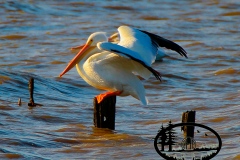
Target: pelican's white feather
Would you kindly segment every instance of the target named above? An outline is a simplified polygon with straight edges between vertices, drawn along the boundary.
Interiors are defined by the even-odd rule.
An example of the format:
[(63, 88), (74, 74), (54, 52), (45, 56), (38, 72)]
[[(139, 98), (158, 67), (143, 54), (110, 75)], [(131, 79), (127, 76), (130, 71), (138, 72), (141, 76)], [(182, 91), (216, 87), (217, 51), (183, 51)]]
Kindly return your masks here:
[(141, 55), (141, 60), (143, 61), (149, 66), (155, 61), (157, 53), (157, 48), (155, 48), (152, 44), (151, 38), (146, 34), (137, 29), (131, 28), (127, 26), (120, 26), (118, 29), (120, 36), (120, 42), (117, 44), (124, 47), (129, 48), (133, 51), (137, 52), (140, 57)]

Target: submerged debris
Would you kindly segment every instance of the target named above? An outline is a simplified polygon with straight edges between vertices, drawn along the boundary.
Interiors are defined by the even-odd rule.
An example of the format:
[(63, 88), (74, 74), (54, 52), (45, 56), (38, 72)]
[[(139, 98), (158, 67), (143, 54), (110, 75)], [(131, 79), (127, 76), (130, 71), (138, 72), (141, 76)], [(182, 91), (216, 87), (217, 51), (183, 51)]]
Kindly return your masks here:
[(19, 107), (20, 106), (22, 105), (21, 98), (19, 98), (18, 103)]

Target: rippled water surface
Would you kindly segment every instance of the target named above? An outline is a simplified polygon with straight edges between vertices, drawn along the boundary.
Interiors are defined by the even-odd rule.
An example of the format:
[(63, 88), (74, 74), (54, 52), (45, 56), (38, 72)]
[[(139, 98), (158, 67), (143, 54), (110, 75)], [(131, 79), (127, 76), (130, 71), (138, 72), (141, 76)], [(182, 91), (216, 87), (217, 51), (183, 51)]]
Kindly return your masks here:
[[(157, 1), (152, 0), (138, 1), (76, 1), (21, 0), (0, 2), (0, 98), (0, 159), (12, 158), (27, 159), (141, 159), (160, 159), (153, 146), (153, 139), (162, 124), (166, 124), (170, 119), (174, 123), (181, 122), (181, 113), (190, 110), (196, 110), (196, 122), (210, 126), (222, 136), (223, 145), (222, 149), (215, 159), (240, 159), (240, 118), (240, 33), (240, 2), (236, 0), (222, 1), (218, 0), (202, 1)], [(131, 97), (117, 98), (116, 119), (116, 130), (100, 129), (93, 127), (93, 113), (92, 100), (94, 96), (102, 92), (91, 87), (79, 77), (75, 69), (66, 74), (62, 79), (57, 77), (77, 51), (70, 51), (70, 47), (83, 44), (92, 32), (105, 31), (112, 35), (120, 25), (128, 25), (157, 34), (176, 42), (186, 49), (189, 58), (185, 59), (172, 51), (165, 50), (172, 58), (166, 58), (161, 62), (157, 62), (152, 66), (163, 74), (162, 84), (153, 77), (144, 82), (150, 104), (146, 107)], [(40, 103), (44, 105), (30, 109), (27, 104), (29, 100), (28, 81), (31, 76), (35, 79), (34, 99), (36, 103)], [(18, 106), (19, 97), (22, 101), (22, 105)]]

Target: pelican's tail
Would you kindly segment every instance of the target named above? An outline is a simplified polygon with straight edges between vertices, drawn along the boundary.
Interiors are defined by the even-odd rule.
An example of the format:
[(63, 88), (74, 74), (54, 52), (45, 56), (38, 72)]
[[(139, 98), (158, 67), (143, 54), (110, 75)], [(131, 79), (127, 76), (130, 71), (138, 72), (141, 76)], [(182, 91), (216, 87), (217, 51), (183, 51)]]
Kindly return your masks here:
[(145, 99), (140, 101), (142, 102), (143, 105), (148, 105), (149, 103), (149, 102), (146, 96), (145, 95)]
[(143, 105), (147, 105), (148, 104), (148, 100), (146, 96), (145, 89), (141, 81), (138, 79), (138, 81), (135, 81), (135, 85), (136, 85), (135, 87), (136, 91), (135, 89), (135, 94), (132, 94), (133, 97), (141, 101)]

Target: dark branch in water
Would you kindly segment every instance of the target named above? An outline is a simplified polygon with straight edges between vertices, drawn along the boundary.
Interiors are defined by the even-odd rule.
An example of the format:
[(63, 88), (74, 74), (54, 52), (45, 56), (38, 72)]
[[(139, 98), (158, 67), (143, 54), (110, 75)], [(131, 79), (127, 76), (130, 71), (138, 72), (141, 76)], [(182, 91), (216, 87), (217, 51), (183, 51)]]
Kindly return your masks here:
[(41, 104), (34, 103), (33, 93), (34, 91), (34, 79), (32, 78), (30, 78), (29, 83), (29, 87), (30, 99), (28, 105), (29, 107), (42, 106)]

